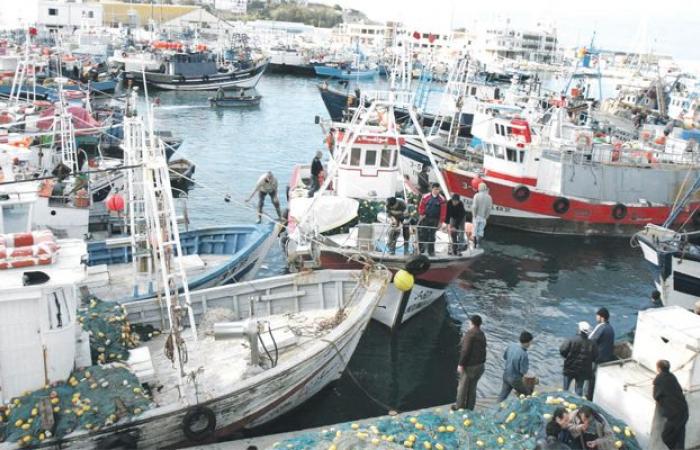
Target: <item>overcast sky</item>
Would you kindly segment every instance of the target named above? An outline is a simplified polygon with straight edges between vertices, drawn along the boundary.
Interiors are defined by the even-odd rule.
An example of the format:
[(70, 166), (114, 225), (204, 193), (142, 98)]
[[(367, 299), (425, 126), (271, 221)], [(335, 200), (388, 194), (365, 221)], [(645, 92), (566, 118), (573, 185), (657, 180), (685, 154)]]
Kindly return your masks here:
[(596, 45), (603, 48), (636, 51), (648, 51), (650, 45), (658, 53), (673, 55), (676, 59), (700, 61), (700, 0), (557, 0), (490, 0), (319, 0), (324, 3), (340, 5), (361, 10), (371, 19), (378, 21), (397, 20), (409, 26), (441, 30), (451, 27), (473, 27), (476, 22), (483, 24), (498, 18), (509, 17), (514, 24), (532, 28), (539, 22), (554, 22), (557, 26), (559, 37), (563, 45), (588, 45), (593, 31), (597, 31)]

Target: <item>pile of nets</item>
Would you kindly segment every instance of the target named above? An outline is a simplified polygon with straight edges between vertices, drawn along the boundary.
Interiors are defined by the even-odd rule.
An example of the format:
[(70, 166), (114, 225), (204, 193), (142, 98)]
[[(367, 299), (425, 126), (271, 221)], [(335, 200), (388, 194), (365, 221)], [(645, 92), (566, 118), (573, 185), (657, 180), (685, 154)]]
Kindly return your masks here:
[(101, 364), (128, 359), (130, 349), (136, 347), (141, 340), (146, 340), (133, 330), (127, 319), (126, 313), (123, 307), (116, 303), (102, 301), (95, 297), (91, 297), (86, 308), (81, 308), (78, 312), (78, 319), (84, 329), (89, 335), (91, 354), (93, 364)]
[[(377, 215), (381, 212), (386, 212), (386, 201), (377, 201), (363, 200), (359, 202), (358, 213), (358, 221), (361, 223), (373, 223), (377, 222)], [(418, 220), (418, 215), (417, 206), (420, 200), (415, 194), (409, 194), (406, 203), (407, 206), (405, 216), (413, 221), (411, 222), (416, 224)]]
[[(1, 437), (4, 442), (16, 442), (24, 446), (35, 445), (44, 440), (53, 437), (61, 437), (77, 430), (96, 430), (113, 424), (124, 418), (138, 415), (150, 407), (151, 401), (134, 375), (124, 368), (93, 366), (84, 369), (74, 371), (67, 381), (61, 381), (13, 399), (5, 408), (4, 421)], [(54, 426), (47, 430), (42, 424), (52, 412)], [(49, 409), (43, 416), (41, 403), (49, 405)]]
[(274, 444), (272, 448), (297, 450), (306, 449), (342, 450), (366, 448), (391, 449), (408, 448), (444, 450), (449, 449), (496, 449), (511, 450), (534, 449), (544, 436), (544, 428), (556, 407), (563, 406), (572, 411), (586, 404), (607, 420), (614, 434), (614, 447), (627, 450), (640, 450), (633, 432), (622, 422), (602, 411), (594, 404), (576, 396), (559, 392), (552, 394), (546, 394), (512, 399), (490, 408), (479, 411), (452, 411), (446, 407), (366, 421), (361, 424), (347, 423), (317, 432), (302, 433), (290, 439)]

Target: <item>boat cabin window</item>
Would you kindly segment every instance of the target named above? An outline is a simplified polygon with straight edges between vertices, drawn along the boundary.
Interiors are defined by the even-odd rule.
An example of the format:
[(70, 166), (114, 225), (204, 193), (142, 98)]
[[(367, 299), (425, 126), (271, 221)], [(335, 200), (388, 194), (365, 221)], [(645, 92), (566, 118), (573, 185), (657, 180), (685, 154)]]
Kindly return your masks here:
[(377, 155), (377, 151), (375, 150), (366, 150), (365, 155), (365, 165), (368, 166), (374, 166), (376, 165)]
[(352, 148), (351, 152), (350, 161), (350, 165), (353, 166), (358, 166), (360, 165), (361, 157), (361, 149), (359, 148)]
[(517, 162), (517, 152), (516, 150), (511, 148), (507, 148), (506, 151), (507, 160), (513, 162)]
[(380, 166), (383, 167), (391, 167), (393, 158), (392, 159), (393, 150), (389, 149), (384, 149), (381, 151), (381, 155)]
[(15, 205), (10, 205), (0, 206), (0, 233), (17, 233), (30, 231), (30, 204), (17, 204)]
[(519, 159), (520, 163), (523, 163), (524, 159), (525, 152), (524, 150), (520, 150), (519, 153)]
[(476, 96), (477, 92), (477, 88), (476, 87), (472, 87), (471, 90), (471, 96)]
[(50, 329), (59, 329), (69, 325), (71, 321), (69, 305), (64, 293), (63, 289), (59, 289), (48, 295), (47, 299), (48, 311), (48, 321)]
[(499, 145), (494, 145), (494, 151), (495, 157), (502, 159), (504, 159), (505, 154), (504, 149), (504, 147)]

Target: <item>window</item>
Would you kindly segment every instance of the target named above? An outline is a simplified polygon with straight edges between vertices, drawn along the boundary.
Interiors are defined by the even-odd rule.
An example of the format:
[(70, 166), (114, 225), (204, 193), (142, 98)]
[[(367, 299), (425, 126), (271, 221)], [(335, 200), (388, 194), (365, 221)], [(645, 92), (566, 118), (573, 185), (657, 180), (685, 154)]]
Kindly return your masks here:
[(48, 15), (51, 16), (58, 16), (58, 9), (56, 8), (49, 8), (48, 11)]
[(519, 152), (519, 159), (520, 163), (523, 163), (524, 159), (524, 156), (525, 152), (526, 151), (522, 150), (520, 151)]
[(365, 155), (365, 165), (368, 166), (374, 166), (376, 165), (377, 157), (377, 151), (375, 150), (366, 150)]
[(93, 17), (94, 19), (94, 11), (88, 11), (87, 16), (87, 17), (92, 19)]
[(517, 162), (517, 154), (516, 150), (511, 148), (507, 148), (506, 150), (506, 154), (507, 160), (513, 162)]
[(499, 123), (498, 125), (496, 122), (495, 127), (496, 134), (500, 134), (500, 132)]
[(361, 157), (361, 149), (359, 148), (352, 148), (351, 152), (350, 163), (351, 166), (358, 166), (360, 165)]
[(472, 87), (471, 90), (471, 94), (472, 96), (476, 96), (477, 90), (477, 88), (476, 87)]
[(392, 157), (392, 153), (394, 152), (390, 149), (384, 149), (381, 151), (381, 155), (380, 166), (383, 167), (391, 167)]
[(499, 145), (495, 145), (494, 147), (494, 151), (495, 157), (502, 159), (504, 159), (505, 154), (504, 149), (504, 147)]

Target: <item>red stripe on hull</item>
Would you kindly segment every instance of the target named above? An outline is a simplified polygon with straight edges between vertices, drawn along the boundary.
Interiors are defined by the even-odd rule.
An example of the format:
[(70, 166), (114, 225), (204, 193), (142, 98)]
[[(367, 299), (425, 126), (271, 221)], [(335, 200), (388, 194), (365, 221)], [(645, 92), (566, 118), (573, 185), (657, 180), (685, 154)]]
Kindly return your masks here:
[[(497, 180), (490, 177), (484, 177), (494, 204), (518, 212), (549, 216), (554, 220), (559, 219), (565, 221), (595, 225), (626, 225), (641, 228), (650, 223), (663, 224), (670, 212), (670, 206), (635, 206), (625, 205), (628, 211), (623, 219), (615, 219), (612, 212), (616, 204), (604, 203), (592, 203), (580, 200), (569, 198), (569, 209), (565, 213), (559, 214), (553, 210), (553, 204), (560, 196), (531, 189), (529, 197), (524, 201), (518, 202), (513, 195), (514, 186), (501, 183)], [(449, 190), (468, 198), (473, 198), (476, 192), (471, 188), (471, 182), (477, 175), (476, 173), (446, 170), (443, 172)], [(685, 211), (681, 212), (676, 220), (676, 224), (682, 224), (687, 220), (690, 214), (699, 203), (691, 203)], [(502, 217), (504, 221), (507, 215), (494, 209), (492, 215)], [(520, 217), (520, 221), (548, 219), (546, 217), (536, 218)]]
[[(415, 277), (416, 281), (437, 289), (445, 287), (451, 283), (469, 268), (469, 262), (464, 260), (454, 260), (452, 261), (441, 261), (431, 262), (431, 266), (428, 271)], [(347, 256), (337, 252), (321, 250), (320, 262), (323, 269), (348, 270), (362, 269), (364, 266), (356, 261), (349, 261)], [(387, 261), (379, 261), (383, 264), (393, 273), (404, 268), (405, 262), (395, 264)]]
[(490, 170), (485, 170), (485, 176), (490, 177), (497, 178), (512, 182), (524, 184), (530, 186), (537, 186), (537, 179), (533, 178), (525, 177), (517, 177)]

